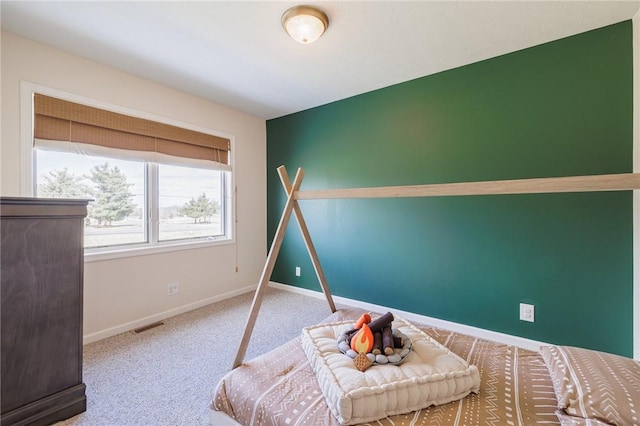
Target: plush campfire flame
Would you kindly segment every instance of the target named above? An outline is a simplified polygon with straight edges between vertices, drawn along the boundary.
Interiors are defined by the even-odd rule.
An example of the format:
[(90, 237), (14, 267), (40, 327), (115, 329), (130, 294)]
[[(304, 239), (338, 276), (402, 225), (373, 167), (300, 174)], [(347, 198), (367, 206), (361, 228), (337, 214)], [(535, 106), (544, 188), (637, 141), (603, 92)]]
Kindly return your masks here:
[[(388, 312), (373, 321), (370, 315), (366, 313), (359, 318), (352, 329), (347, 330), (342, 333), (339, 339), (339, 347), (342, 352), (348, 354), (349, 350), (356, 353), (351, 356), (358, 371), (364, 371), (375, 362), (383, 363), (392, 362), (383, 355), (392, 356), (396, 356), (400, 362), (400, 355), (394, 354), (395, 347), (401, 347), (402, 343), (402, 339), (397, 337), (398, 343), (393, 335), (391, 327), (394, 318), (392, 312)], [(384, 357), (379, 360), (378, 357)]]
[(370, 352), (373, 347), (374, 342), (374, 338), (373, 334), (371, 330), (367, 324), (362, 324), (360, 329), (351, 339), (351, 348), (357, 353), (366, 353)]

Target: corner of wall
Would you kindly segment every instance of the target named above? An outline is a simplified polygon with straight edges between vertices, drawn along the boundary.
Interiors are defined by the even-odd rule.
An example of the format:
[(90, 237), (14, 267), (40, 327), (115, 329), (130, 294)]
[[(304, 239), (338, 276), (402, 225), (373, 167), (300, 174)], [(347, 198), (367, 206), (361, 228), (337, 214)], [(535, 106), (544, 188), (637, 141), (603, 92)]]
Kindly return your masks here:
[[(633, 114), (633, 173), (640, 173), (640, 61), (640, 9), (632, 19), (633, 33)], [(636, 190), (633, 197), (634, 225), (634, 275), (634, 303), (633, 316), (634, 320), (633, 335), (634, 358), (640, 360), (640, 191)]]

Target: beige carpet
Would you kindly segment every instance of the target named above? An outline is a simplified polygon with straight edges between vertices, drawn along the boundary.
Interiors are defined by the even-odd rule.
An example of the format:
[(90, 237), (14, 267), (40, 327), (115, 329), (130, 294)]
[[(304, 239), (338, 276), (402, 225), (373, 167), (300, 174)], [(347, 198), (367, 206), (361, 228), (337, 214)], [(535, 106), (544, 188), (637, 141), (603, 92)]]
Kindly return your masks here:
[[(84, 346), (83, 380), (87, 387), (87, 411), (56, 425), (93, 426), (170, 426), (181, 425), (206, 426), (209, 420), (209, 405), (211, 394), (221, 377), (231, 369), (252, 302), (253, 293), (248, 293), (164, 320), (164, 325), (139, 334), (125, 333)], [(247, 360), (266, 352), (299, 335), (301, 328), (318, 322), (331, 313), (326, 300), (301, 295), (286, 291), (268, 288), (245, 358)]]

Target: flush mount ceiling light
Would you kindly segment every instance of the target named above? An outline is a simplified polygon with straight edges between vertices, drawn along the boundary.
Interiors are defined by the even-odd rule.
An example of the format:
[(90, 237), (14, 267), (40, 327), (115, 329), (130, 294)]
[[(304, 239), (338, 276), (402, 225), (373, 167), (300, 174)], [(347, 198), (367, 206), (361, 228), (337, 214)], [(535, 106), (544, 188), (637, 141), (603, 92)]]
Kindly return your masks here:
[(329, 21), (327, 16), (323, 11), (311, 6), (302, 5), (293, 7), (284, 12), (281, 19), (282, 24), (287, 33), (295, 40), (304, 44), (312, 43), (320, 37), (328, 27)]

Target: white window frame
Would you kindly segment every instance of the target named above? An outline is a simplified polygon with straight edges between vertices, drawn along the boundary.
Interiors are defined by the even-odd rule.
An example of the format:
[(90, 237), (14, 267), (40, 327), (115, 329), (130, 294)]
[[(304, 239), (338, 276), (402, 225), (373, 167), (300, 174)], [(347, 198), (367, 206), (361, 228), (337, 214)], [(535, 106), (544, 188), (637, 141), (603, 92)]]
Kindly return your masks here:
[[(121, 258), (224, 245), (236, 244), (235, 212), (235, 178), (234, 174), (235, 166), (235, 140), (234, 136), (209, 129), (116, 105), (103, 102), (28, 82), (21, 81), (20, 93), (21, 159), (21, 168), (22, 172), (20, 178), (21, 194), (26, 197), (34, 197), (34, 184), (36, 180), (36, 170), (34, 166), (33, 101), (33, 95), (36, 93), (148, 120), (159, 122), (199, 132), (229, 139), (231, 150), (230, 155), (231, 171), (225, 181), (225, 200), (224, 204), (225, 236), (212, 239), (184, 240), (153, 242), (150, 237), (148, 242), (140, 244), (116, 246), (105, 248), (85, 250), (84, 261), (89, 262)], [(155, 211), (157, 200), (151, 195), (151, 191), (157, 192), (157, 182), (148, 182), (146, 187), (149, 207), (148, 218), (149, 232), (155, 232), (149, 228), (158, 226), (151, 220), (157, 220)], [(149, 163), (150, 167), (156, 167), (155, 163)]]

